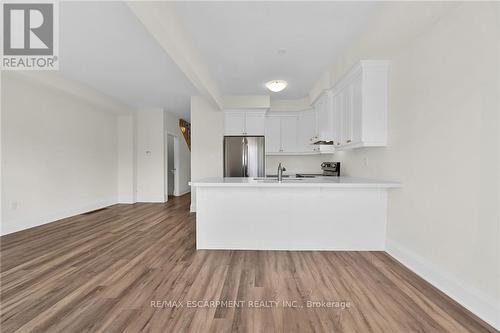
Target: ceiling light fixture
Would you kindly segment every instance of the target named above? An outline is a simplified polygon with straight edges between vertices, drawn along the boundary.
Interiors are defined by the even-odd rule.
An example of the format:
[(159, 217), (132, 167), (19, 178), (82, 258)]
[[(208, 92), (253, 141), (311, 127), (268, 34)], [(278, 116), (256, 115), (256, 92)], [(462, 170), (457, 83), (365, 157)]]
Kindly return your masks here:
[(275, 92), (279, 92), (283, 90), (287, 87), (287, 82), (284, 80), (272, 80), (268, 82), (265, 85), (270, 91)]

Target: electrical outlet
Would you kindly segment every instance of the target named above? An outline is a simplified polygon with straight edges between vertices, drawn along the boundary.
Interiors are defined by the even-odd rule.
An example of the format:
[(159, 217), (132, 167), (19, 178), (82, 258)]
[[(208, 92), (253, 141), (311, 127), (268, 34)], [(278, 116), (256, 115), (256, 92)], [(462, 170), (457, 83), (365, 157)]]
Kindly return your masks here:
[(368, 157), (365, 157), (364, 160), (364, 164), (367, 168), (369, 165), (369, 161)]
[(17, 210), (18, 206), (18, 202), (16, 201), (12, 202), (10, 204), (10, 209), (13, 210)]

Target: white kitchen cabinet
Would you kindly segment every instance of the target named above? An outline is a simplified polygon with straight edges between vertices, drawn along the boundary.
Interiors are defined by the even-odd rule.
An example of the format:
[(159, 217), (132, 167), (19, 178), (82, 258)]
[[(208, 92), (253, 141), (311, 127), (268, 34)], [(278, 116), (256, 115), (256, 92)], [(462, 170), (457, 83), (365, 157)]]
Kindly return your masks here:
[[(288, 112), (273, 112), (265, 119), (266, 154), (280, 154), (297, 155), (331, 153), (336, 149), (341, 150), (363, 147), (385, 146), (387, 142), (387, 85), (388, 61), (362, 61), (354, 67), (335, 84), (333, 88), (322, 93), (313, 104), (313, 110)], [(320, 141), (333, 141), (333, 145), (312, 145), (311, 143)], [(239, 124), (236, 120), (232, 122)]]
[(332, 154), (335, 152), (335, 148), (334, 145), (314, 145), (316, 146), (315, 151), (316, 153), (321, 154)]
[(281, 151), (281, 120), (279, 116), (267, 116), (265, 124), (265, 138), (266, 154), (277, 153)]
[(311, 138), (314, 138), (317, 134), (317, 113), (313, 110), (308, 110), (299, 112), (297, 123), (297, 152), (311, 153), (316, 151), (317, 146), (312, 144)]
[(266, 155), (307, 155), (329, 153), (333, 153), (333, 146), (319, 145), (312, 145), (311, 138), (317, 131), (317, 115), (316, 110), (311, 110), (288, 112), (279, 112), (271, 113), (266, 116)]
[(361, 114), (362, 110), (361, 81), (361, 76), (357, 76), (339, 88), (334, 92), (333, 102), (334, 134), (334, 143), (335, 147), (348, 145), (361, 142)]
[(347, 85), (341, 92), (341, 106), (342, 104), (341, 113), (341, 117), (342, 121), (341, 126), (342, 130), (341, 131), (341, 139), (340, 144), (347, 144), (352, 142), (352, 103), (353, 105), (352, 96), (352, 92), (351, 85)]
[(314, 108), (317, 113), (317, 132), (314, 141), (333, 141), (333, 128), (332, 95), (330, 91), (325, 91), (318, 99), (314, 104)]
[(246, 111), (245, 124), (245, 131), (246, 135), (264, 135), (265, 131), (265, 112), (252, 111), (248, 111), (247, 113)]
[(224, 112), (224, 121), (225, 135), (244, 135), (245, 129), (245, 113), (241, 111), (240, 112), (236, 112), (230, 111), (232, 112)]
[(281, 119), (281, 152), (288, 153), (293, 152), (297, 152), (297, 116), (282, 116)]
[(265, 111), (261, 110), (247, 110), (243, 111), (239, 110), (226, 110), (224, 113), (224, 123), (225, 135), (264, 135), (265, 131)]
[(332, 89), (332, 99), (333, 139), (336, 149), (349, 149), (363, 147), (385, 146), (387, 142), (387, 77), (388, 63), (384, 61), (362, 61), (354, 67)]
[(362, 75), (358, 75), (353, 78), (352, 84), (351, 82), (350, 86), (351, 101), (350, 110), (350, 124), (351, 143), (356, 144), (362, 143), (363, 138), (362, 135), (362, 119), (363, 105), (362, 82)]
[(332, 95), (332, 107), (333, 129), (333, 142), (335, 146), (338, 146), (342, 140), (342, 131), (343, 126), (342, 113), (342, 98), (341, 94), (337, 93)]
[(266, 117), (265, 135), (266, 147), (266, 154), (271, 155), (275, 154), (276, 155), (297, 154), (298, 152), (297, 142), (298, 116), (295, 114), (271, 114)]

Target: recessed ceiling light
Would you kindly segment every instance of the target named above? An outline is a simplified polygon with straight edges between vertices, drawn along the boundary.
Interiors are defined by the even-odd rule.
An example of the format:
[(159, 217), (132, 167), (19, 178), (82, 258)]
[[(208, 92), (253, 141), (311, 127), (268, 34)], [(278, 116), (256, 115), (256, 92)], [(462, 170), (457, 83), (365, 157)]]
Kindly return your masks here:
[(287, 87), (287, 82), (284, 80), (272, 80), (268, 82), (265, 85), (270, 91), (275, 92), (279, 92), (283, 90)]

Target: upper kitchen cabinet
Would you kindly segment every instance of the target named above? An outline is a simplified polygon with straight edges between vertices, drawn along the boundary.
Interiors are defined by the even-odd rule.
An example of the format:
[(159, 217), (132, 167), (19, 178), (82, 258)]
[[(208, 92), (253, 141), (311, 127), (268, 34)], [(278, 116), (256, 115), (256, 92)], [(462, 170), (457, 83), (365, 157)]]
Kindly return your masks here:
[(325, 142), (333, 140), (333, 126), (332, 99), (332, 95), (330, 91), (325, 91), (316, 101), (313, 106), (317, 114), (317, 121), (316, 134), (311, 141), (315, 142), (319, 142), (323, 141)]
[(264, 135), (265, 131), (265, 110), (259, 110), (228, 110), (224, 111), (224, 121), (225, 135)]
[(317, 136), (317, 113), (313, 110), (307, 110), (305, 111), (301, 111), (298, 113), (297, 124), (297, 150), (301, 152), (308, 153), (318, 152), (317, 151), (319, 147), (312, 144), (311, 139)]
[(281, 152), (281, 118), (278, 116), (274, 116), (270, 115), (266, 117), (265, 128), (265, 142), (266, 154), (276, 153)]
[(388, 62), (384, 61), (361, 61), (335, 85), (331, 92), (332, 99), (333, 139), (336, 149), (348, 149), (360, 147), (386, 146), (387, 142), (387, 84)]
[(245, 112), (241, 111), (224, 111), (224, 121), (225, 135), (244, 135), (245, 131)]
[(281, 119), (281, 152), (288, 153), (297, 152), (297, 116), (282, 116)]
[(275, 154), (293, 154), (297, 153), (297, 115), (271, 115), (266, 116), (265, 136), (266, 140), (266, 154), (270, 155)]
[(327, 153), (333, 153), (332, 149), (327, 149), (319, 145), (313, 145), (310, 140), (317, 132), (317, 114), (315, 110), (311, 110), (284, 112), (272, 112), (266, 115), (266, 129), (265, 133), (266, 147), (266, 155), (305, 155)]

